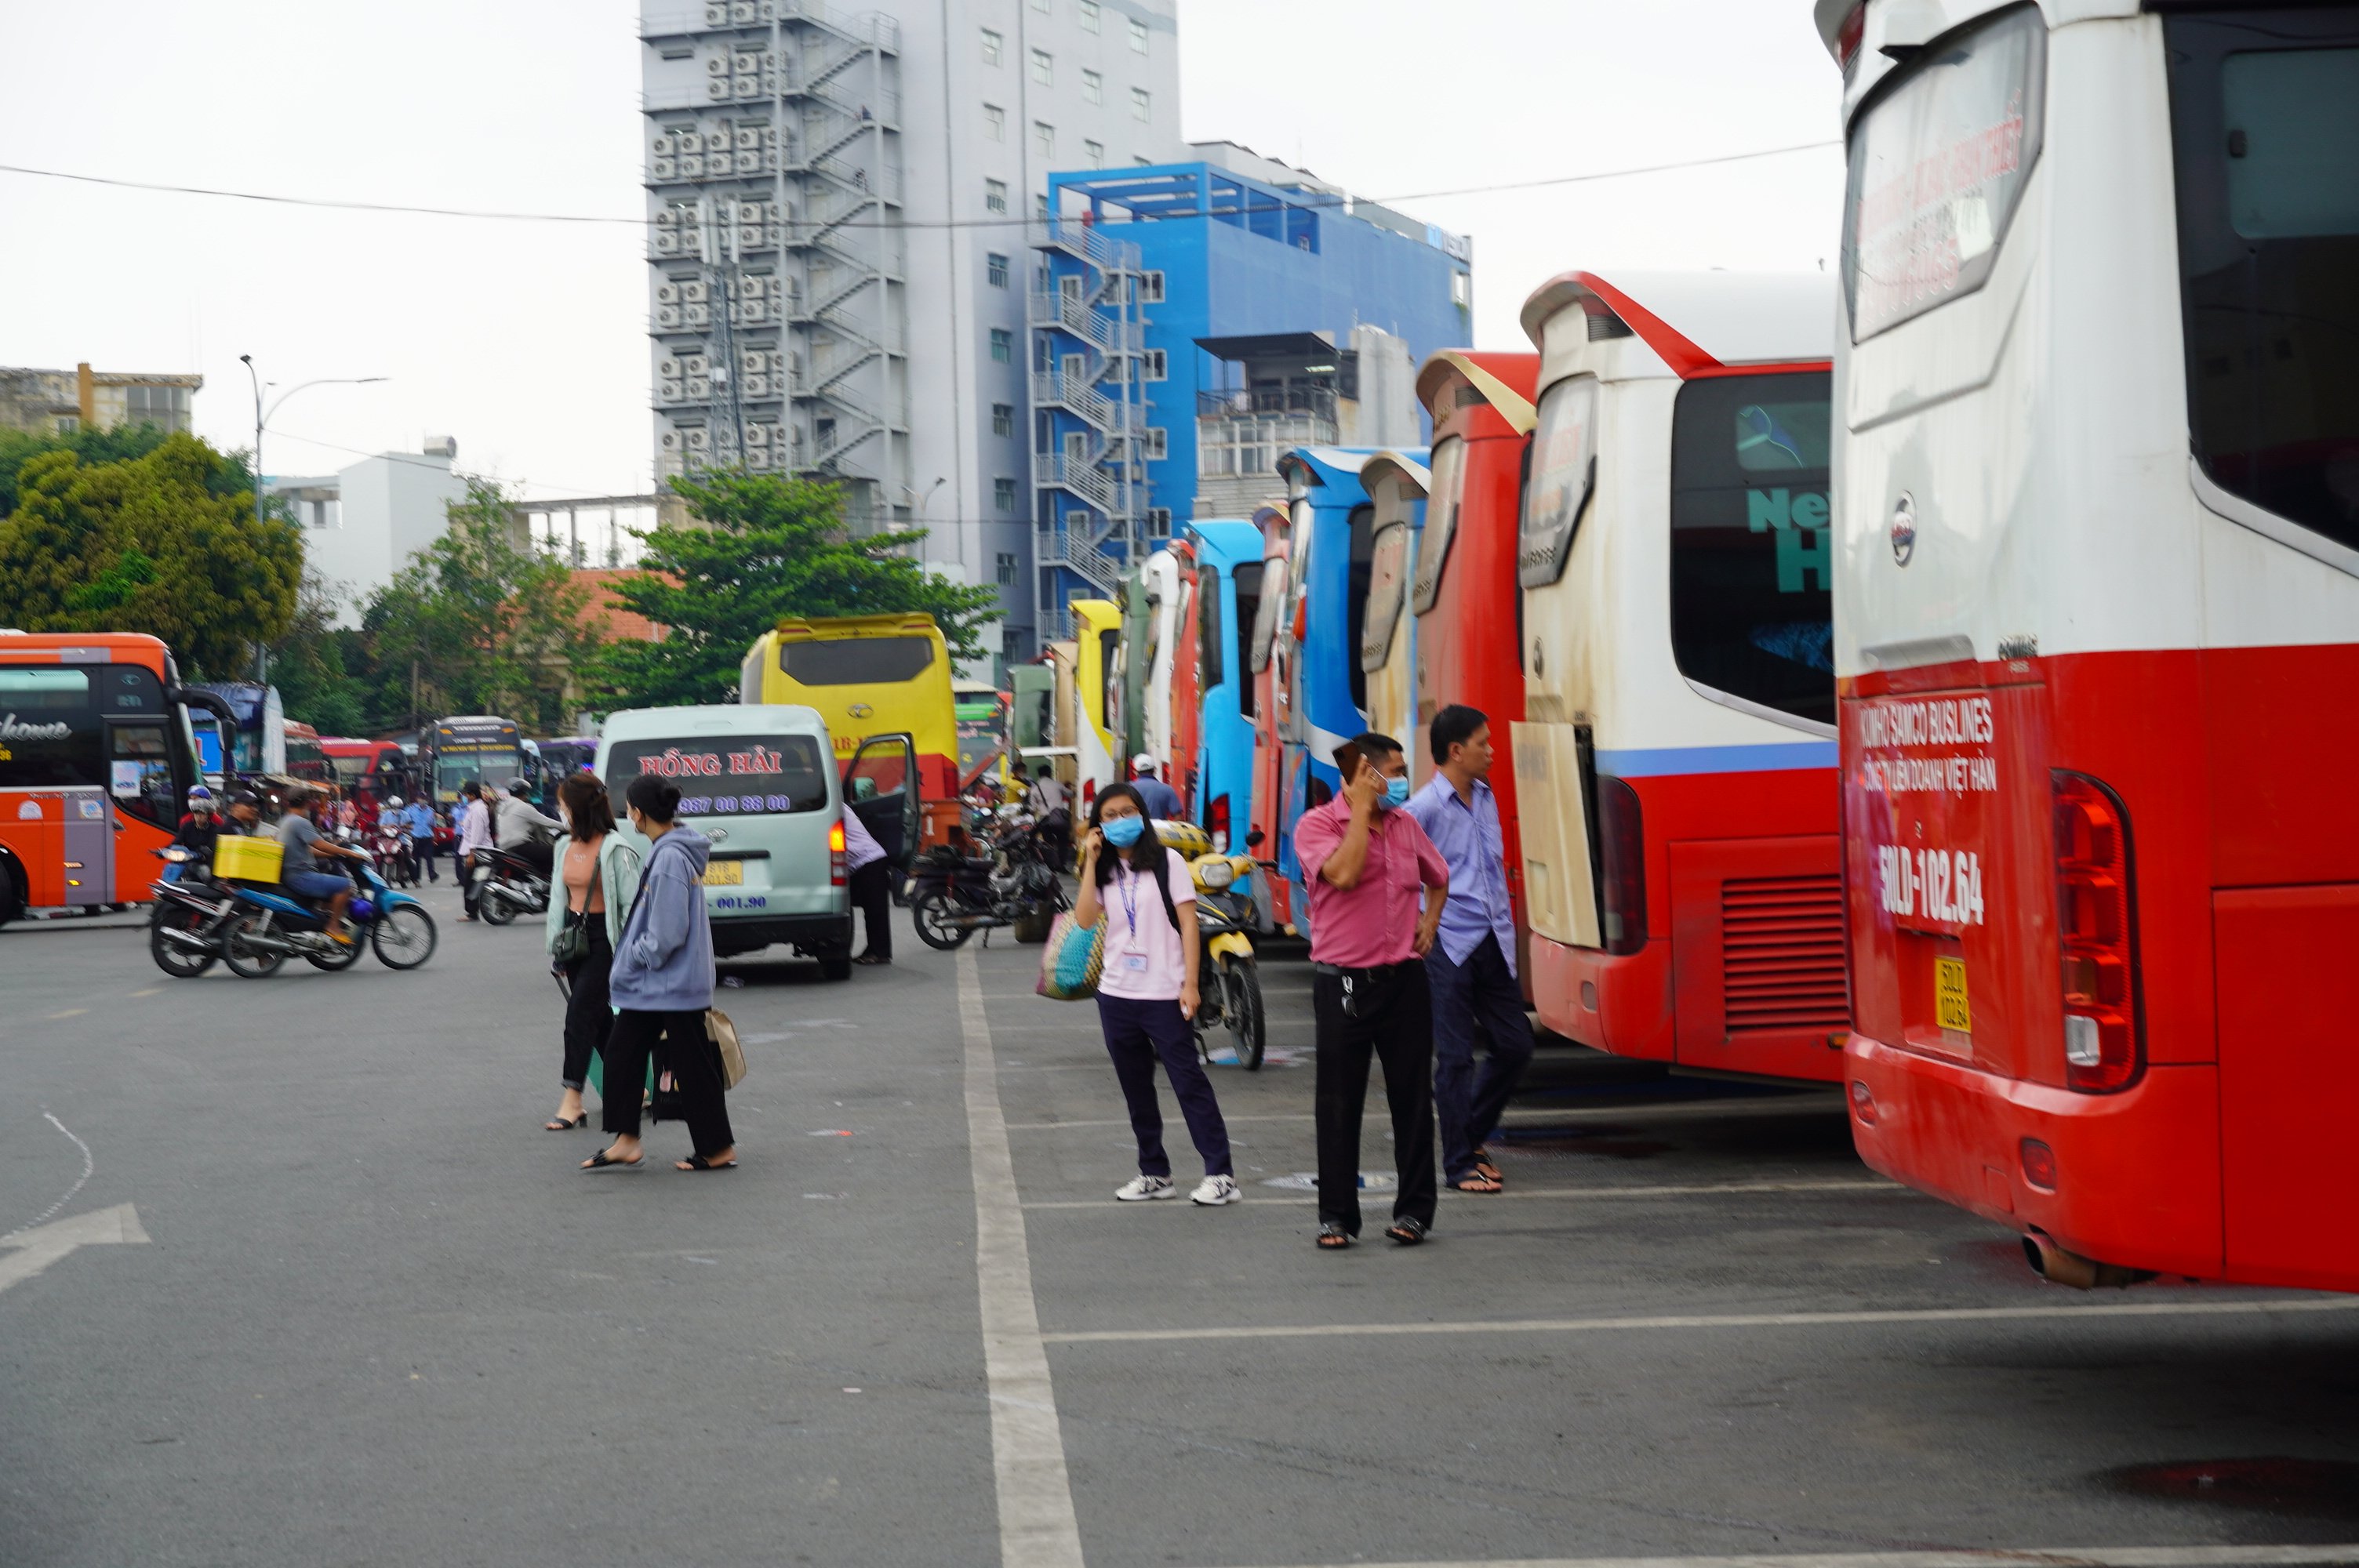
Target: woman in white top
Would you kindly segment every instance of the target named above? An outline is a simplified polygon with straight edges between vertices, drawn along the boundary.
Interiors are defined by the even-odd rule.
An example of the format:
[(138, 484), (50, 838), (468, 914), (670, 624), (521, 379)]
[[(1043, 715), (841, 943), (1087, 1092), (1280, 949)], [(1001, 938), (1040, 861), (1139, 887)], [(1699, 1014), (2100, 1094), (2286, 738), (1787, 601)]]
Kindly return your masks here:
[(1184, 858), (1159, 842), (1136, 788), (1116, 783), (1096, 797), (1083, 847), (1075, 923), (1086, 930), (1108, 921), (1097, 999), (1105, 1041), (1125, 1098), (1139, 1150), (1139, 1175), (1115, 1191), (1117, 1200), (1130, 1202), (1176, 1197), (1153, 1076), (1159, 1056), (1204, 1166), (1205, 1177), (1190, 1195), (1197, 1206), (1222, 1206), (1238, 1200), (1223, 1118), (1195, 1051), (1191, 1021), (1199, 1002), (1199, 942), (1192, 881)]

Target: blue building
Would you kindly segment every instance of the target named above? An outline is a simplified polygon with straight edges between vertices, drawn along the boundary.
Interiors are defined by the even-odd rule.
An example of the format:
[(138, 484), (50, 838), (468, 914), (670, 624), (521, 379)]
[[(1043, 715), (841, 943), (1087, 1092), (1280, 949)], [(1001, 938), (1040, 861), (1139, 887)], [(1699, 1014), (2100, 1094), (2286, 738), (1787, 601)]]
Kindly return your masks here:
[(1038, 225), (1030, 302), (1035, 564), (1042, 638), (1067, 635), (1066, 603), (1073, 597), (1109, 597), (1125, 567), (1169, 539), (1175, 518), (1249, 515), (1254, 503), (1281, 491), (1276, 459), (1297, 445), (1419, 445), (1427, 436), (1412, 378), (1426, 354), (1471, 341), (1471, 249), (1466, 240), (1320, 184), (1283, 165), (1217, 143), (1222, 160), (1051, 174), (1046, 222)]

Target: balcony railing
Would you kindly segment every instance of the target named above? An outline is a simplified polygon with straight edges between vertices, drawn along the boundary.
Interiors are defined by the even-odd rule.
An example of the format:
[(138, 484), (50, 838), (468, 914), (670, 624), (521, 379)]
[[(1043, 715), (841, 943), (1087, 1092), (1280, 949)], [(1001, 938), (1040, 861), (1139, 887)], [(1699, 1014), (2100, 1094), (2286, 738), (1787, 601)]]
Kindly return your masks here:
[(1278, 414), (1299, 414), (1321, 417), (1332, 422), (1337, 417), (1337, 395), (1332, 387), (1266, 387), (1203, 391), (1197, 393), (1197, 413), (1200, 419), (1229, 416)]

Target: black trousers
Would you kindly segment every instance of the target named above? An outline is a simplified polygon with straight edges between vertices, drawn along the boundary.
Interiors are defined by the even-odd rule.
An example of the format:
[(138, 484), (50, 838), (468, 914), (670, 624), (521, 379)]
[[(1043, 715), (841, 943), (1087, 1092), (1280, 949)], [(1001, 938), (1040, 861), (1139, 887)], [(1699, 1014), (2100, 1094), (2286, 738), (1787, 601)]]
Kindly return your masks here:
[(584, 1087), (592, 1053), (603, 1050), (613, 1019), (609, 992), (612, 953), (603, 913), (589, 917), (585, 926), (590, 945), (588, 954), (566, 966), (571, 992), (563, 1026), (563, 1087), (578, 1091)]
[(554, 849), (547, 840), (530, 839), (523, 843), (510, 847), (505, 851), (516, 857), (533, 868), (544, 879), (554, 879)]
[(603, 1128), (613, 1136), (639, 1136), (642, 1116), (641, 1095), (636, 1087), (644, 1084), (651, 1053), (658, 1074), (669, 1072), (678, 1088), (695, 1153), (709, 1156), (734, 1144), (722, 1082), (719, 1053), (706, 1033), (704, 1011), (650, 1012), (625, 1009), (614, 1015), (603, 1049), (605, 1094), (603, 1108)]
[(1413, 1217), (1430, 1226), (1437, 1206), (1433, 1120), (1431, 999), (1425, 964), (1415, 958), (1383, 970), (1356, 1018), (1344, 1015), (1342, 978), (1325, 973), (1315, 975), (1313, 994), (1316, 1049), (1314, 1094), (1320, 1216), (1357, 1236), (1362, 1221), (1358, 1185), (1361, 1126), (1372, 1056), (1381, 1063), (1393, 1126), (1398, 1185), (1393, 1207), (1394, 1217)]
[(1162, 1140), (1163, 1121), (1154, 1081), (1155, 1066), (1159, 1058), (1208, 1176), (1234, 1174), (1229, 1140), (1211, 1082), (1195, 1053), (1192, 1025), (1181, 1012), (1177, 999), (1139, 1000), (1110, 996), (1101, 991), (1096, 998), (1105, 1041), (1122, 1088), (1139, 1150), (1139, 1171), (1145, 1175), (1169, 1178), (1173, 1171)]
[(862, 911), (866, 933), (865, 954), (889, 959), (892, 956), (891, 906), (890, 892), (894, 869), (888, 860), (877, 860), (851, 872), (850, 892), (853, 903)]

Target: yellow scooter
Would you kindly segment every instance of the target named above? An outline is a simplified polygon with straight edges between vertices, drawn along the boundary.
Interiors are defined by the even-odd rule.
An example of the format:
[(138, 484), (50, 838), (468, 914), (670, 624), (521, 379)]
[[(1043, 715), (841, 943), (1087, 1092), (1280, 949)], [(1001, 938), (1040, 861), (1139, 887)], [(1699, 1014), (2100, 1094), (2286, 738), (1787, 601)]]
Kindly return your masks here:
[(1209, 1063), (1208, 1033), (1214, 1026), (1224, 1027), (1233, 1040), (1239, 1066), (1253, 1072), (1263, 1065), (1266, 1048), (1266, 1017), (1251, 932), (1256, 922), (1251, 887), (1255, 862), (1251, 856), (1212, 853), (1209, 836), (1193, 823), (1158, 820), (1153, 824), (1159, 840), (1187, 860), (1195, 889), (1198, 929), (1205, 949), (1200, 969), (1200, 1006), (1192, 1022), (1199, 1056)]

